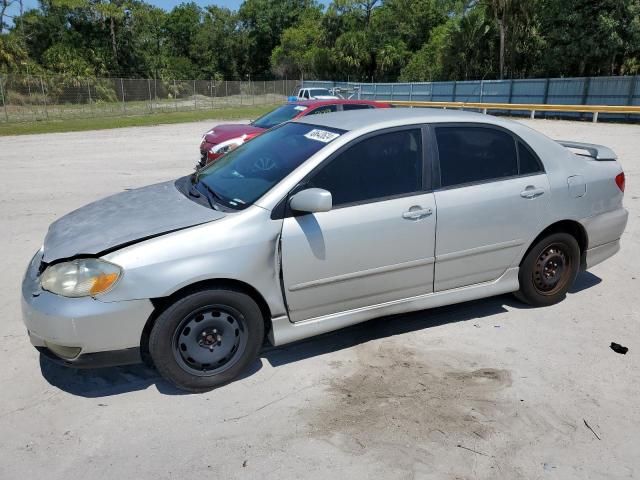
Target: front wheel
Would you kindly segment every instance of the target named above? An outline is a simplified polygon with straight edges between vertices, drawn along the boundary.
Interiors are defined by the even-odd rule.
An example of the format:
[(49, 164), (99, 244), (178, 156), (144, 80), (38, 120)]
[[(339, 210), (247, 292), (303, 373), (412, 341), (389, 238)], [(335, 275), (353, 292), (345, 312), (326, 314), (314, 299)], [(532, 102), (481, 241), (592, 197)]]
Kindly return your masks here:
[(180, 388), (188, 391), (199, 392), (207, 391), (231, 381), (243, 372), (256, 358), (264, 337), (264, 323), (260, 309), (251, 297), (241, 292), (224, 289), (213, 289), (194, 292), (180, 299), (167, 308), (157, 319), (149, 337), (149, 350), (155, 366), (163, 377)]
[(580, 260), (580, 249), (576, 240), (572, 235), (565, 233), (556, 233), (545, 237), (535, 244), (525, 257), (520, 266), (519, 275), (520, 290), (514, 295), (520, 300), (533, 306), (545, 306), (554, 304), (562, 300), (569, 289), (573, 284), (578, 272)]

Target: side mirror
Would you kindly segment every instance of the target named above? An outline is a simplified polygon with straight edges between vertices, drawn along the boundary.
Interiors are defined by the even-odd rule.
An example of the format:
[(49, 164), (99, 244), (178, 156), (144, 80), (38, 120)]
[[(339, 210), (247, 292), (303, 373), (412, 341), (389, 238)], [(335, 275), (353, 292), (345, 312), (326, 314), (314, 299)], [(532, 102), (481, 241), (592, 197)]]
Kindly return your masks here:
[(310, 189), (303, 190), (293, 195), (290, 200), (290, 206), (292, 210), (309, 213), (313, 213), (330, 211), (332, 208), (332, 196), (330, 192), (326, 190), (318, 188), (308, 188)]

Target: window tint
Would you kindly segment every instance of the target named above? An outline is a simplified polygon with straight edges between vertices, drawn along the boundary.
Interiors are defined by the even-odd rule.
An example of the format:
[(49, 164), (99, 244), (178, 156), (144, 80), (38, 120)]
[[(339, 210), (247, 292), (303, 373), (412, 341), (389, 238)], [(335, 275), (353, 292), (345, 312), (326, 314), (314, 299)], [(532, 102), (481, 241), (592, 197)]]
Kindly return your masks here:
[(363, 104), (343, 104), (343, 110), (345, 111), (354, 110), (367, 109), (374, 108), (369, 105)]
[(310, 112), (305, 115), (308, 115), (323, 114), (327, 113), (336, 112), (337, 110), (337, 106), (335, 105), (325, 105), (327, 106), (322, 106), (310, 111)]
[(345, 132), (340, 130), (294, 122), (281, 125), (239, 146), (198, 172), (196, 178), (196, 188), (202, 183), (201, 193), (214, 192), (226, 206), (237, 209), (245, 208), (254, 202), (309, 158)]
[(518, 142), (518, 149), (520, 170), (520, 174), (530, 174), (535, 173), (543, 171), (538, 160), (535, 156), (530, 149), (521, 142)]
[(436, 136), (440, 162), (441, 183), (442, 187), (513, 176), (518, 174), (518, 167), (515, 141), (510, 134), (497, 129), (478, 127), (436, 127)]
[(377, 135), (361, 141), (340, 154), (313, 176), (310, 186), (326, 189), (332, 193), (334, 206), (374, 200), (385, 197), (419, 191), (422, 185), (422, 149), (420, 128)]
[(268, 129), (274, 126), (287, 121), (304, 111), (308, 109), (306, 106), (294, 104), (286, 104), (277, 108), (254, 121), (251, 125), (261, 128)]

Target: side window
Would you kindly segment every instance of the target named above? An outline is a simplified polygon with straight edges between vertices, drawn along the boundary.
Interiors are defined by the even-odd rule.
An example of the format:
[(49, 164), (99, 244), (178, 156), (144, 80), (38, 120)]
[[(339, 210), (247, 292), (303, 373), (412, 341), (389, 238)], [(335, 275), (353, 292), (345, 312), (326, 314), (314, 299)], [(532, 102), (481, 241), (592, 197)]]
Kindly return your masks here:
[(310, 111), (307, 115), (323, 114), (327, 113), (336, 112), (337, 110), (337, 106), (335, 105), (325, 105), (327, 106), (322, 106)]
[(440, 162), (441, 186), (446, 187), (469, 183), (513, 176), (518, 174), (518, 162), (514, 138), (508, 133), (497, 129), (481, 127), (435, 127)]
[(303, 97), (304, 92), (301, 88), (301, 90), (299, 90), (298, 95), (299, 98)]
[(326, 189), (332, 193), (334, 206), (370, 201), (396, 195), (406, 194), (420, 191), (422, 187), (422, 154), (421, 129), (413, 129), (381, 134), (361, 141), (344, 151), (321, 168), (311, 179), (310, 186)]
[(309, 92), (308, 90), (304, 90), (304, 92), (303, 97), (307, 99), (309, 99)]
[(345, 111), (354, 110), (367, 109), (374, 108), (369, 105), (363, 104), (343, 104), (343, 110)]
[(520, 174), (525, 175), (534, 173), (543, 172), (543, 169), (537, 157), (533, 153), (528, 146), (519, 141), (518, 144), (518, 150), (519, 160)]

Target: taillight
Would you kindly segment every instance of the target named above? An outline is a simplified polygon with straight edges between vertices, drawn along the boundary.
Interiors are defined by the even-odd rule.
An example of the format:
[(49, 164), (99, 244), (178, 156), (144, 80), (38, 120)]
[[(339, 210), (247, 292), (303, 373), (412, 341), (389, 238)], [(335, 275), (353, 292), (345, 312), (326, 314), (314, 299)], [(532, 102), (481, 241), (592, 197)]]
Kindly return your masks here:
[(622, 172), (615, 177), (615, 181), (620, 190), (623, 192), (625, 191), (625, 176), (624, 172)]

